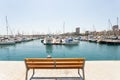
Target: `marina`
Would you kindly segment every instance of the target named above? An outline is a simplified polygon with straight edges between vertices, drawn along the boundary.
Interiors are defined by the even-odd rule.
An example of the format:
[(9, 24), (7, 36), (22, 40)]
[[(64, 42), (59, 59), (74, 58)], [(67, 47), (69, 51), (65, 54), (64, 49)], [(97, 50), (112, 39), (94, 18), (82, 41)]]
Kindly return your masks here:
[(97, 43), (104, 44), (112, 44), (119, 45), (120, 43), (120, 38), (114, 39), (116, 38), (111, 39), (113, 38), (88, 38), (88, 36), (81, 36), (83, 37), (79, 40), (84, 41), (85, 41)]
[(43, 45), (45, 44), (41, 43), (41, 39), (37, 39), (39, 40), (33, 40), (28, 42), (24, 42), (14, 45), (0, 45), (0, 60), (3, 61), (23, 61), (25, 57), (26, 58), (45, 58), (49, 57), (56, 58), (75, 58), (82, 57), (87, 59), (85, 60), (93, 60), (91, 61), (98, 60), (120, 60), (120, 45), (111, 45), (105, 44), (93, 43), (84, 41), (80, 41), (78, 45)]
[(27, 42), (34, 40), (40, 39), (38, 38), (40, 37), (36, 37), (23, 35), (21, 36), (14, 36), (16, 37), (10, 36), (12, 37), (8, 36), (10, 37), (1, 36), (0, 39), (0, 45), (14, 45), (18, 43)]
[(1, 0), (0, 3), (0, 61), (0, 80), (120, 80), (120, 18), (120, 9), (119, 11), (120, 5), (120, 0), (80, 0), (11, 0)]

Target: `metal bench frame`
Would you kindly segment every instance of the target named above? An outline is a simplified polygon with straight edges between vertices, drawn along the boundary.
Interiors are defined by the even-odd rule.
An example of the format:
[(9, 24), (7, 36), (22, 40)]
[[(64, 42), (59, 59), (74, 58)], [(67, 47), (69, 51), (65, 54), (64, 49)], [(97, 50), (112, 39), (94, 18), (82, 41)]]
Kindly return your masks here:
[[(78, 75), (80, 76), (80, 78), (82, 78), (82, 80), (85, 80), (84, 64), (85, 64), (85, 59), (84, 58), (77, 58), (77, 59), (83, 59), (83, 64), (82, 63), (83, 67), (82, 68), (66, 68), (66, 69), (78, 69)], [(34, 74), (35, 74), (35, 69), (42, 69), (42, 68), (33, 68), (33, 72), (31, 77), (30, 80), (32, 79), (59, 79), (59, 78), (66, 78), (66, 77), (58, 77), (56, 78), (56, 77), (34, 77)], [(26, 65), (26, 77), (25, 77), (25, 80), (27, 80), (28, 77), (28, 72), (30, 70), (27, 63), (27, 60), (32, 59), (34, 60), (34, 59), (48, 59), (48, 58), (27, 58), (25, 59), (25, 65)], [(56, 59), (61, 59), (61, 60), (64, 60), (64, 59), (73, 59), (73, 58), (50, 58), (54, 60), (54, 64), (53, 65), (55, 66), (53, 68), (45, 68), (45, 69), (57, 69), (57, 66), (56, 66)], [(82, 70), (82, 77), (80, 73), (80, 69)], [(70, 78), (76, 78), (76, 77), (70, 77)], [(65, 69), (64, 67), (63, 68), (60, 68), (60, 69)], [(75, 58), (76, 59), (76, 58)], [(59, 68), (58, 68), (59, 69)]]

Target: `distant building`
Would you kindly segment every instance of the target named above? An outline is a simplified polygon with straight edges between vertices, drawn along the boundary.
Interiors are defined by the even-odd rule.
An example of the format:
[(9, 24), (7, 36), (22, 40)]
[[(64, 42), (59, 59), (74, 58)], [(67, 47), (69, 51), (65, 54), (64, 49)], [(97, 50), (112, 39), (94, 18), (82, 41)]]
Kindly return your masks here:
[(77, 27), (76, 30), (76, 34), (80, 34), (80, 27)]
[(112, 27), (113, 31), (118, 31), (119, 30), (119, 26), (117, 25), (115, 25)]
[(85, 35), (89, 35), (91, 33), (89, 31), (85, 31)]

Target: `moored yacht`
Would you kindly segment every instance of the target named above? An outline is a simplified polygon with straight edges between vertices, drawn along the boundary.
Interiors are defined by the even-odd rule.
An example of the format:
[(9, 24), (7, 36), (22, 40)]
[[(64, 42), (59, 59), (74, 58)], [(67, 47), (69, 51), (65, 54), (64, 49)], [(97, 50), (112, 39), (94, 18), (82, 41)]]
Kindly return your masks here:
[(63, 45), (78, 45), (79, 43), (79, 41), (72, 38), (66, 38), (68, 39), (63, 39), (62, 42)]
[(14, 40), (6, 39), (1, 39), (0, 41), (0, 45), (15, 45), (15, 41)]
[(50, 36), (48, 36), (44, 39), (43, 44), (48, 45), (49, 45), (53, 44), (53, 38)]

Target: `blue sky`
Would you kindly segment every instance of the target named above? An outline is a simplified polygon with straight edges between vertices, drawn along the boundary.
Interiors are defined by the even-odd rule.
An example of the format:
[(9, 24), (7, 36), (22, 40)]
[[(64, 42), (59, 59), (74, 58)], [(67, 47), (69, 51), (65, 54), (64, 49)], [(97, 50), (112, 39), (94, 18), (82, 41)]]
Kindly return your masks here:
[[(81, 28), (81, 32), (83, 32), (87, 30), (92, 30), (90, 31), (97, 30), (95, 31), (108, 30), (109, 28), (108, 23), (108, 19), (110, 19), (112, 24), (116, 24), (116, 17), (120, 17), (120, 0), (0, 0), (0, 34), (6, 34), (5, 16), (9, 17), (8, 18), (9, 27), (13, 33), (22, 32), (25, 34), (46, 33), (58, 33), (63, 32), (63, 24), (65, 21), (65, 32), (70, 32), (75, 31), (76, 26)], [(10, 34), (10, 29), (9, 32)], [(94, 24), (94, 28), (93, 26)]]

